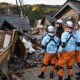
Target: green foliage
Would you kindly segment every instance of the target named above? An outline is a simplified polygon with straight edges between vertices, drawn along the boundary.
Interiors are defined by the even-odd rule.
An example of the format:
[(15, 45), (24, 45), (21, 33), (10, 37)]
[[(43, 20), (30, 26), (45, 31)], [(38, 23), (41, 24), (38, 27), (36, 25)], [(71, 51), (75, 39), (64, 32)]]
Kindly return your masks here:
[(40, 5), (25, 5), (25, 10), (26, 8), (25, 12), (26, 10), (26, 15), (28, 15), (31, 23), (33, 27), (35, 21), (43, 17), (46, 13), (54, 12), (59, 8), (55, 8), (58, 6), (54, 6)]
[[(42, 5), (25, 5), (23, 6), (25, 15), (27, 15), (29, 17), (31, 25), (33, 26), (35, 21), (41, 18), (47, 13), (51, 13), (55, 12), (59, 7), (60, 9), (60, 6), (56, 6)], [(0, 13), (4, 13), (4, 10), (8, 8), (9, 7), (13, 15), (14, 14), (20, 14), (20, 10), (18, 6), (17, 8), (17, 6), (12, 4), (6, 3), (2, 2), (4, 3), (0, 3)]]

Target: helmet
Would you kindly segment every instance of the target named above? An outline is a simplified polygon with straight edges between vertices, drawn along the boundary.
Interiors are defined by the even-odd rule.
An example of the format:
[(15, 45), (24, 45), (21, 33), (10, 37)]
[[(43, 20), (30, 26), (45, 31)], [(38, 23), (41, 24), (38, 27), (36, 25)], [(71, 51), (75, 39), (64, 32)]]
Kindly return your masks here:
[(78, 21), (78, 25), (80, 26), (80, 21)]
[(55, 30), (53, 26), (48, 26), (48, 32), (54, 32)]
[(73, 17), (68, 17), (69, 20), (73, 19), (71, 18)]
[(60, 19), (56, 21), (56, 23), (63, 24), (63, 21)]
[(69, 27), (73, 28), (73, 22), (71, 21), (67, 21), (66, 23), (67, 27)]

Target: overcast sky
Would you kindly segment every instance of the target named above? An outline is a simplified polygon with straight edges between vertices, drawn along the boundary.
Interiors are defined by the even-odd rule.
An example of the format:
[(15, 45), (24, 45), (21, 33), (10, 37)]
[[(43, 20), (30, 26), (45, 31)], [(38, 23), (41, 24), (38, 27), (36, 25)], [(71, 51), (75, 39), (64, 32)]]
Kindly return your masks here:
[[(23, 0), (24, 4), (41, 4), (54, 5), (61, 5), (65, 3), (67, 1), (65, 0)], [(16, 0), (0, 0), (0, 2), (7, 2), (15, 4), (16, 2)]]

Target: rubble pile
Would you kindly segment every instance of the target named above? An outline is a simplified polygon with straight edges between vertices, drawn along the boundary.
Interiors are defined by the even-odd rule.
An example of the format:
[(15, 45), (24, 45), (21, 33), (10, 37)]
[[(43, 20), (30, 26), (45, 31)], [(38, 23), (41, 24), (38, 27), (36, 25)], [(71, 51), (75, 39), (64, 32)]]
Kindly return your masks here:
[(43, 54), (40, 53), (40, 50), (37, 50), (36, 53), (31, 53), (33, 54), (28, 53), (28, 55), (27, 59), (25, 58), (24, 60), (20, 58), (17, 58), (15, 55), (13, 58), (11, 62), (12, 62), (10, 65), (10, 67), (9, 70), (10, 68), (14, 71), (19, 70), (21, 65), (22, 69), (23, 67), (26, 68), (30, 68), (35, 67), (41, 64), (42, 62)]
[[(39, 46), (35, 46), (36, 44), (34, 45), (32, 43), (30, 43), (30, 46), (31, 44), (33, 45), (32, 47), (32, 49), (30, 49), (30, 51), (29, 51), (29, 47), (28, 48), (26, 47), (27, 49), (25, 50), (24, 58), (20, 56), (17, 56), (15, 53), (12, 56), (9, 62), (9, 72), (12, 72), (12, 76), (13, 76), (13, 73), (15, 74), (15, 76), (20, 77), (25, 73), (25, 70), (30, 69), (30, 68), (39, 67), (42, 65), (42, 58), (43, 58), (43, 54), (40, 53), (41, 49)], [(35, 48), (35, 51), (33, 50)], [(37, 42), (40, 43), (40, 42)], [(34, 48), (33, 47), (34, 46)], [(29, 43), (29, 42), (28, 43)], [(29, 46), (29, 45), (28, 46)], [(32, 51), (31, 51), (32, 50)]]
[(39, 66), (41, 66), (43, 56), (44, 55), (40, 53), (40, 48), (41, 50), (40, 45), (40, 41), (35, 38), (31, 38), (30, 36), (30, 38), (26, 36), (26, 38), (24, 34), (19, 34), (17, 30), (13, 30), (12, 32), (9, 30), (2, 30), (0, 31), (1, 39), (0, 37), (1, 42), (0, 43), (2, 43), (1, 46), (2, 49), (3, 47), (3, 51), (1, 51), (1, 57), (0, 59), (1, 63), (0, 61), (1, 66), (0, 71), (1, 69), (0, 75), (1, 73), (0, 77), (3, 79), (0, 79), (1, 80), (15, 80), (19, 79), (20, 80), (21, 76), (25, 73), (25, 70), (31, 68)]

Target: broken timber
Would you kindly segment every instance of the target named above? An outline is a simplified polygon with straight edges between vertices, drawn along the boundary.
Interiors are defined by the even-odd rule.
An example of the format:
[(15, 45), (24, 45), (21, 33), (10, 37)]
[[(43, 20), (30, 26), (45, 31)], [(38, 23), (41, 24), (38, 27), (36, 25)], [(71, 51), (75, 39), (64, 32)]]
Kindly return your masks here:
[[(13, 50), (12, 51), (12, 47), (15, 45), (13, 45), (15, 40), (15, 36), (16, 30), (9, 31), (1, 30), (0, 31), (0, 68), (2, 72), (6, 77), (8, 80), (10, 80), (8, 74), (8, 68), (9, 67), (5, 66), (5, 62), (7, 62), (6, 64), (8, 65), (8, 60), (10, 56), (10, 52), (11, 54)], [(7, 71), (4, 69), (7, 68)]]

